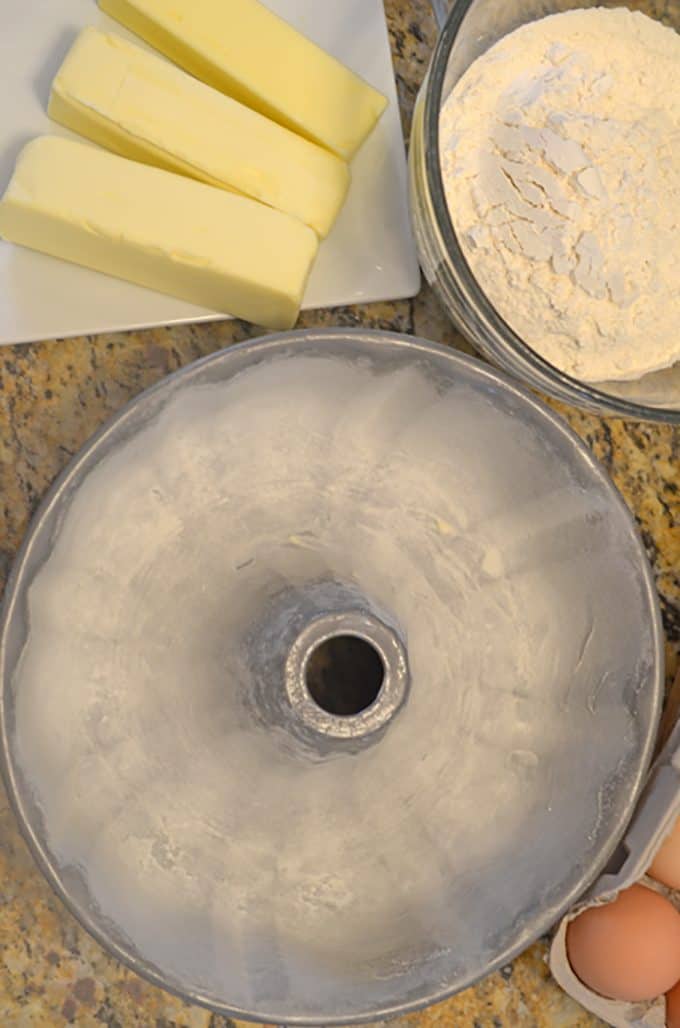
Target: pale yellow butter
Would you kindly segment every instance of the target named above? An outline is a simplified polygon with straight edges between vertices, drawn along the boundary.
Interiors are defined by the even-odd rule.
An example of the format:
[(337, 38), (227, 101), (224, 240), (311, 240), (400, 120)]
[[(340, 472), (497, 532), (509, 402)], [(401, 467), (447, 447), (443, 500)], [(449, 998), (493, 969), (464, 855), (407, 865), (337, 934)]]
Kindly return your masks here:
[(270, 328), (286, 329), (294, 325), (318, 243), (316, 233), (296, 219), (240, 195), (225, 192), (196, 181), (114, 155), (91, 145), (48, 135), (32, 141), (22, 150), (12, 179), (0, 204), (0, 235), (11, 241)]
[(79, 36), (54, 80), (48, 113), (56, 121), (122, 155), (196, 178), (212, 185), (237, 191), (301, 219), (323, 237), (328, 234), (344, 201), (349, 183), (349, 168), (343, 160), (193, 78), (169, 62), (117, 36), (86, 28)]
[(387, 103), (384, 96), (256, 0), (98, 0), (101, 8), (199, 79), (346, 159), (350, 160), (375, 125)]

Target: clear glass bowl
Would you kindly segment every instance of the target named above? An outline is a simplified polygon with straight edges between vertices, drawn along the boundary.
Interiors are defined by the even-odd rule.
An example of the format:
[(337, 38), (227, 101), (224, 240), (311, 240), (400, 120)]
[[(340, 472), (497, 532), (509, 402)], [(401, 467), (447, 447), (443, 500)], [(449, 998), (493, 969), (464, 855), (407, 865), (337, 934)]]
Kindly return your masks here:
[(535, 388), (562, 401), (600, 414), (680, 424), (680, 364), (632, 382), (607, 383), (596, 386), (577, 380), (547, 362), (514, 332), (493, 306), (477, 282), (463, 254), (447, 207), (439, 160), (439, 111), (456, 83), (473, 61), (503, 36), (529, 21), (565, 10), (594, 6), (625, 6), (641, 10), (680, 31), (680, 0), (633, 0), (625, 4), (583, 0), (455, 0), (447, 15), (444, 0), (432, 0), (433, 7), (443, 27), (414, 111), (410, 153), (410, 184), (412, 216), (423, 271), (456, 325), (479, 351), (505, 370)]

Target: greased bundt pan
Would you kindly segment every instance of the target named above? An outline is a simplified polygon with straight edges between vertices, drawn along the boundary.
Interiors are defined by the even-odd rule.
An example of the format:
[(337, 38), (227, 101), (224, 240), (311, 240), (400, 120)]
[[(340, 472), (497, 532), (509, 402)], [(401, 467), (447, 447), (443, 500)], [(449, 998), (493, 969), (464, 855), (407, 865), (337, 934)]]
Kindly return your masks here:
[(336, 1024), (382, 1017), (438, 1000), (498, 967), (557, 921), (601, 871), (625, 830), (646, 772), (658, 719), (663, 671), (659, 615), (649, 568), (626, 507), (585, 446), (542, 404), (483, 364), (421, 340), (391, 334), (334, 330), (290, 333), (230, 348), (174, 374), (138, 398), (96, 435), (55, 484), (33, 522), (7, 588), (0, 644), (2, 754), (8, 789), (27, 840), (45, 876), (81, 922), (109, 951), (157, 984), (222, 1012), (288, 1025)]

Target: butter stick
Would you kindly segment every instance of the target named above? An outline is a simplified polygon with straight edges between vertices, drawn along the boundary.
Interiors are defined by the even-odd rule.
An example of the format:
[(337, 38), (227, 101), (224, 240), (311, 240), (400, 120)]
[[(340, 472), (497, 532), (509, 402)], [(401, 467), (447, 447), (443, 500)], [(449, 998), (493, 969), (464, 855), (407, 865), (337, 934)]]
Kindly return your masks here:
[(70, 129), (122, 155), (199, 179), (212, 185), (239, 192), (303, 220), (323, 238), (328, 234), (344, 201), (350, 181), (346, 162), (206, 85), (160, 57), (117, 36), (86, 28), (79, 36), (54, 80), (49, 105), (49, 116)]
[(47, 135), (30, 142), (21, 152), (11, 181), (0, 203), (0, 235), (7, 240), (270, 328), (285, 329), (294, 325), (318, 243), (315, 233), (296, 219), (242, 196), (218, 190), (204, 184), (106, 152), (88, 144)]
[(192, 74), (217, 89), (349, 161), (376, 124), (387, 103), (384, 96), (256, 0), (99, 0), (99, 7)]

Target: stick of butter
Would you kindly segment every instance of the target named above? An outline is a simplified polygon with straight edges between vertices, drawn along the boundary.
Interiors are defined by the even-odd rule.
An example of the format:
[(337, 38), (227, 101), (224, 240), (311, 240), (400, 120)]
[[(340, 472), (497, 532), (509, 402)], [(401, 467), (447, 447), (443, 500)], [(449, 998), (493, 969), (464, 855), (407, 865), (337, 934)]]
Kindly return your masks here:
[(387, 103), (384, 96), (256, 0), (99, 0), (100, 8), (201, 80), (349, 161), (376, 124)]
[(8, 240), (270, 328), (286, 329), (295, 324), (308, 275), (318, 248), (317, 234), (298, 220), (248, 198), (106, 152), (89, 144), (47, 135), (30, 142), (21, 152), (11, 181), (0, 203), (0, 235)]
[(328, 234), (346, 197), (349, 181), (349, 167), (341, 159), (193, 78), (165, 60), (118, 37), (87, 27), (79, 36), (54, 80), (49, 106), (50, 117), (69, 128), (122, 155), (202, 180), (212, 185), (235, 190), (301, 219), (323, 237)]

